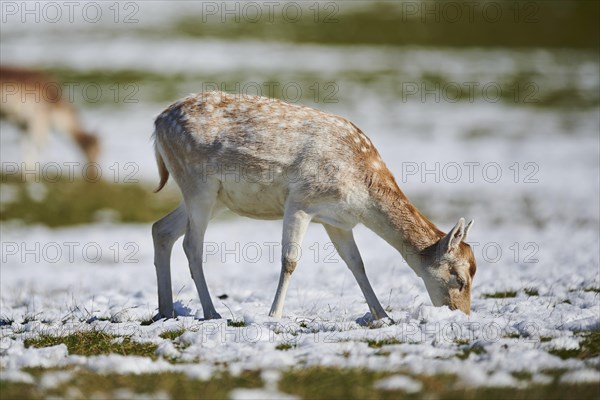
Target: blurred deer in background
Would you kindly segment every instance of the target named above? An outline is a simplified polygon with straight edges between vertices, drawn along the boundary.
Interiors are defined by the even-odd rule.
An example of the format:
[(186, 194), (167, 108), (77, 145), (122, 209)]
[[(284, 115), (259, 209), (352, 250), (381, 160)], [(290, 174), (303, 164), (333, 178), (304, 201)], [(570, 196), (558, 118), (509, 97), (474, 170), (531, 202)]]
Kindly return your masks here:
[(60, 85), (46, 74), (40, 71), (16, 67), (0, 66), (0, 118), (8, 120), (19, 126), (27, 137), (22, 142), (23, 159), (27, 163), (32, 163), (38, 161), (39, 152), (48, 139), (49, 130), (60, 131), (74, 141), (83, 152), (88, 162), (95, 162), (99, 153), (99, 142), (96, 136), (88, 133), (83, 129), (74, 107), (62, 98)]

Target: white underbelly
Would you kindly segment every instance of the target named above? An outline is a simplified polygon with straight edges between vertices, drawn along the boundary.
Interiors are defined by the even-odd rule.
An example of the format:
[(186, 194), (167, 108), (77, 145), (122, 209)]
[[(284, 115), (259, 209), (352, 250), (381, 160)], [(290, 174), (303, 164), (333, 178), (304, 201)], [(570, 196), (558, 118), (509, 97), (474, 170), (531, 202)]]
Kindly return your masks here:
[[(239, 176), (229, 176), (221, 180), (218, 196), (219, 203), (239, 215), (257, 219), (279, 219), (283, 218), (287, 199), (289, 195), (294, 196), (290, 191), (295, 187), (289, 183), (290, 179), (280, 174), (275, 174), (269, 179), (256, 180), (244, 179)], [(308, 198), (304, 196), (300, 201), (304, 211), (312, 216), (314, 222), (331, 225), (343, 229), (352, 229), (358, 222), (354, 208), (348, 203), (349, 199), (332, 196)]]
[(283, 217), (285, 204), (287, 193), (286, 187), (275, 182), (270, 184), (245, 182), (237, 182), (223, 181), (219, 193), (219, 201), (228, 208), (235, 213), (244, 216), (259, 219), (279, 219)]

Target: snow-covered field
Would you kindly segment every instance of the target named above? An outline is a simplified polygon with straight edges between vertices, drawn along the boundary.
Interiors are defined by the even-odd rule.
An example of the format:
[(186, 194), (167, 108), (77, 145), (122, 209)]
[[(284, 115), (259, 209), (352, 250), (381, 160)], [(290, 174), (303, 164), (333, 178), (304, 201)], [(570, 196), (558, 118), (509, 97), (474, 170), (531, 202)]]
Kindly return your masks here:
[[(0, 315), (0, 377), (4, 380), (32, 382), (26, 367), (62, 368), (75, 366), (98, 373), (185, 372), (190, 378), (205, 380), (224, 370), (236, 375), (244, 370), (283, 371), (293, 368), (328, 366), (425, 375), (456, 374), (458, 387), (504, 386), (521, 388), (553, 381), (544, 371), (565, 370), (560, 379), (565, 382), (600, 382), (600, 358), (559, 358), (551, 350), (580, 348), (581, 333), (600, 329), (599, 109), (547, 108), (490, 101), (425, 101), (382, 98), (367, 86), (341, 87), (338, 104), (307, 104), (352, 118), (370, 137), (407, 195), (446, 232), (460, 216), (476, 221), (469, 238), (479, 264), (472, 292), (472, 315), (431, 306), (424, 285), (393, 249), (364, 227), (357, 227), (356, 235), (372, 285), (394, 323), (365, 324), (367, 306), (349, 270), (336, 255), (321, 226), (311, 226), (306, 237), (299, 266), (292, 279), (282, 320), (267, 318), (278, 278), (281, 222), (230, 218), (214, 221), (207, 231), (205, 274), (219, 314), (244, 326), (229, 326), (226, 320), (200, 321), (202, 311), (179, 240), (173, 256), (173, 286), (178, 318), (146, 324), (158, 311), (150, 224), (102, 223), (53, 229), (11, 222), (1, 224)], [(176, 47), (187, 51), (185, 64), (166, 44), (136, 36), (118, 44), (109, 35), (69, 36), (67, 54), (52, 48), (52, 35), (63, 38), (64, 32), (47, 29), (47, 37), (35, 38), (15, 27), (12, 35), (2, 39), (2, 62), (87, 68), (141, 68), (155, 71), (204, 69), (210, 71), (266, 68), (264, 54), (278, 54), (266, 64), (292, 76), (297, 71), (393, 69), (446, 71), (457, 82), (491, 82), (499, 76), (533, 69), (541, 86), (569, 82), (578, 90), (598, 90), (598, 59), (581, 52), (536, 52), (530, 55), (510, 50), (452, 50), (369, 48), (344, 49), (257, 43), (177, 40)], [(153, 118), (166, 104), (143, 103), (84, 108), (83, 120), (103, 137), (102, 167), (110, 175), (115, 164), (135, 163), (138, 180), (155, 183), (157, 179), (150, 139)], [(117, 355), (84, 356), (69, 354), (65, 345), (43, 348), (24, 347), (24, 340), (44, 334), (61, 335), (94, 329), (157, 345), (158, 359)], [(2, 163), (20, 162), (16, 129), (2, 123)], [(64, 139), (53, 137), (42, 157), (47, 161), (72, 161), (78, 154)], [(420, 383), (402, 375), (379, 382), (379, 387), (403, 388), (408, 393), (420, 391)], [(165, 56), (139, 66), (139, 57), (149, 50)], [(163, 338), (158, 335), (171, 330), (186, 330), (177, 339)], [(91, 51), (89, 40), (93, 36), (105, 52)], [(311, 55), (316, 62), (302, 67), (303, 55)], [(520, 372), (532, 374), (526, 379), (518, 378)]]
[[(471, 316), (431, 306), (422, 283), (392, 249), (365, 229), (358, 229), (357, 239), (363, 253), (372, 284), (395, 324), (372, 330), (357, 323), (368, 309), (351, 275), (332, 250), (320, 226), (311, 227), (303, 251), (302, 263), (292, 281), (283, 320), (266, 319), (279, 273), (277, 248), (279, 223), (239, 220), (213, 223), (207, 237), (206, 275), (214, 297), (228, 294), (227, 300), (217, 300), (217, 309), (228, 319), (245, 321), (246, 327), (228, 327), (225, 320), (203, 322), (193, 318), (202, 312), (181, 250), (174, 252), (174, 293), (181, 318), (140, 326), (156, 313), (156, 286), (152, 263), (152, 245), (148, 226), (99, 225), (51, 230), (39, 227), (2, 227), (4, 254), (2, 273), (2, 314), (15, 322), (2, 327), (2, 365), (6, 373), (25, 367), (83, 365), (96, 371), (147, 372), (182, 368), (165, 362), (129, 361), (120, 356), (82, 358), (66, 354), (65, 348), (45, 349), (23, 348), (23, 339), (42, 333), (65, 335), (77, 330), (99, 329), (119, 335), (133, 335), (134, 340), (150, 341), (159, 345), (159, 354), (196, 365), (190, 370), (207, 374), (225, 363), (232, 371), (261, 368), (281, 369), (301, 365), (328, 365), (393, 370), (405, 367), (418, 374), (458, 373), (465, 385), (519, 385), (509, 374), (514, 371), (528, 371), (543, 380), (542, 369), (564, 368), (579, 372), (573, 376), (590, 376), (598, 361), (563, 360), (546, 352), (553, 348), (576, 348), (579, 341), (572, 333), (598, 328), (598, 293), (581, 291), (598, 285), (597, 254), (583, 250), (596, 247), (598, 239), (589, 232), (572, 232), (567, 236), (561, 234), (566, 225), (556, 224), (536, 233), (540, 249), (537, 263), (515, 263), (506, 243), (501, 261), (487, 264), (480, 256)], [(464, 347), (457, 344), (461, 340), (484, 349), (485, 353), (462, 360), (453, 357)], [(367, 346), (367, 340), (395, 339), (400, 343), (388, 346), (389, 356), (375, 356), (378, 351)], [(174, 342), (157, 337), (160, 333), (181, 328), (190, 330)], [(482, 294), (516, 290), (516, 298), (483, 300)], [(275, 349), (284, 342), (296, 346), (285, 353)], [(493, 224), (480, 223), (478, 229), (484, 232), (494, 230)], [(536, 288), (540, 295), (528, 296), (523, 289)], [(8, 243), (15, 243), (20, 252), (14, 254)], [(25, 252), (41, 245), (41, 252)], [(542, 344), (539, 338), (552, 338)], [(33, 260), (41, 253), (39, 263)], [(574, 249), (569, 255), (564, 248)]]

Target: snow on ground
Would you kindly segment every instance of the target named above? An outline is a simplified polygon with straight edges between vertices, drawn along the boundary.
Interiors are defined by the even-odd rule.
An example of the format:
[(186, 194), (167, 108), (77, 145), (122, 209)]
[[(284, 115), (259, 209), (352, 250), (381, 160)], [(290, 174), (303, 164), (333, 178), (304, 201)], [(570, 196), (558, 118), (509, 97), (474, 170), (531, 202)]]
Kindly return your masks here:
[[(282, 320), (266, 318), (279, 274), (277, 247), (280, 223), (241, 219), (214, 222), (208, 230), (206, 274), (218, 311), (227, 319), (246, 321), (246, 327), (229, 327), (225, 320), (201, 321), (193, 317), (202, 313), (179, 242), (175, 247), (173, 267), (173, 285), (179, 318), (141, 326), (156, 313), (156, 285), (152, 262), (152, 248), (149, 225), (95, 225), (51, 230), (43, 227), (2, 227), (3, 259), (0, 305), (4, 321), (14, 321), (2, 327), (1, 365), (5, 379), (26, 379), (17, 372), (23, 367), (83, 365), (95, 372), (135, 373), (183, 370), (197, 378), (207, 379), (224, 365), (234, 374), (245, 369), (280, 369), (314, 365), (367, 368), (378, 370), (406, 370), (419, 374), (455, 373), (463, 385), (517, 386), (521, 384), (509, 373), (527, 371), (535, 375), (546, 369), (564, 368), (572, 372), (564, 379), (593, 381), (598, 360), (561, 359), (547, 352), (554, 348), (579, 348), (579, 339), (574, 332), (600, 328), (598, 294), (581, 289), (598, 286), (598, 252), (589, 252), (599, 241), (588, 229), (564, 236), (564, 224), (553, 223), (536, 237), (540, 244), (539, 263), (515, 263), (511, 254), (495, 263), (480, 262), (475, 281), (471, 316), (430, 305), (424, 286), (391, 247), (365, 229), (358, 229), (357, 236), (373, 286), (395, 323), (372, 330), (358, 323), (368, 309), (350, 273), (333, 252), (320, 226), (310, 226), (303, 249), (301, 265), (293, 277)], [(108, 356), (86, 357), (69, 355), (64, 345), (41, 349), (23, 348), (23, 340), (43, 333), (62, 335), (92, 328), (119, 335), (131, 335), (134, 340), (158, 344), (157, 355), (183, 362), (185, 366), (138, 357)], [(483, 294), (511, 290), (519, 292), (514, 299), (483, 299)], [(158, 337), (161, 332), (184, 328), (188, 331), (174, 341)], [(366, 344), (371, 340), (395, 340), (383, 352)], [(456, 357), (466, 347), (484, 350), (462, 360)], [(39, 263), (25, 249), (34, 249), (37, 243), (42, 249)], [(481, 222), (477, 227), (479, 232), (494, 231), (494, 225)], [(512, 227), (503, 225), (499, 236), (510, 236)], [(540, 296), (528, 296), (522, 289), (534, 287)], [(292, 346), (287, 352), (276, 349), (283, 344)], [(19, 249), (7, 248), (13, 242)], [(227, 294), (225, 301), (215, 298)]]

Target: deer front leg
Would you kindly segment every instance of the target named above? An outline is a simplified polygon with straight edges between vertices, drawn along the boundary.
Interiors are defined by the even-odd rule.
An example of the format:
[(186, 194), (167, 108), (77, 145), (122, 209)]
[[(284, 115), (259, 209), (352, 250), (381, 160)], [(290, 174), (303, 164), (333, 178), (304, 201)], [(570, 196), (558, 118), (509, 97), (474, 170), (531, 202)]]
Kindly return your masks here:
[(170, 263), (172, 248), (176, 240), (184, 234), (187, 221), (187, 215), (183, 202), (180, 206), (163, 218), (153, 224), (152, 229), (152, 233), (154, 245), (154, 263), (156, 268), (158, 292), (159, 312), (155, 319), (174, 317), (171, 278)]
[(379, 319), (388, 317), (376, 296), (367, 277), (362, 259), (351, 230), (344, 230), (328, 225), (324, 225), (325, 228), (336, 249), (354, 276), (366, 300), (372, 315), (374, 319)]
[(287, 205), (284, 215), (282, 246), (282, 267), (279, 281), (274, 300), (270, 311), (269, 316), (281, 319), (285, 299), (291, 276), (297, 265), (300, 253), (300, 247), (311, 217), (303, 211)]
[(190, 271), (198, 292), (202, 306), (204, 315), (204, 319), (222, 319), (221, 315), (216, 310), (212, 302), (204, 275), (203, 270), (203, 245), (205, 232), (211, 217), (216, 198), (208, 198), (204, 196), (199, 196), (191, 199), (186, 198), (186, 207), (188, 211), (188, 222), (183, 244), (184, 250), (189, 262)]

